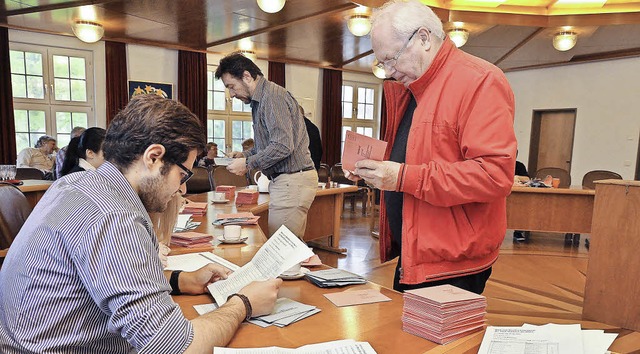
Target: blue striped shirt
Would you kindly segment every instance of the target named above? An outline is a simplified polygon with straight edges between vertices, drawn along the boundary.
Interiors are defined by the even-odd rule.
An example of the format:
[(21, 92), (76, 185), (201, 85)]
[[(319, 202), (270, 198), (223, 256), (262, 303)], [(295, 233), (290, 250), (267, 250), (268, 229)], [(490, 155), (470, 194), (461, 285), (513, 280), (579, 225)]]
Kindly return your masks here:
[(282, 87), (267, 80), (262, 76), (258, 76), (256, 86), (251, 98), (252, 116), (254, 135), (255, 147), (245, 154), (248, 166), (253, 169), (260, 169), (266, 176), (271, 176), (275, 173), (289, 173), (314, 168), (309, 149), (309, 139), (304, 121), (298, 103), (292, 95)]
[(193, 340), (193, 328), (169, 295), (171, 289), (163, 273), (158, 254), (158, 244), (148, 215), (140, 199), (119, 170), (106, 161), (97, 171), (73, 173), (55, 182), (40, 200), (11, 246), (0, 274), (0, 353), (131, 353), (182, 353)]

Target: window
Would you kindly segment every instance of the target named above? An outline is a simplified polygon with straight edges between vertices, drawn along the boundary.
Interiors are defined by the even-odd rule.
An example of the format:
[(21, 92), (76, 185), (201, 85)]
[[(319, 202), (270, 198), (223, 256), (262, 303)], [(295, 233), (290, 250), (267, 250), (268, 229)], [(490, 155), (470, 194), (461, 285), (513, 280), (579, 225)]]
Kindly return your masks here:
[(208, 82), (208, 110), (207, 137), (208, 141), (216, 143), (221, 151), (231, 152), (232, 151), (242, 151), (241, 142), (253, 136), (251, 109), (250, 104), (245, 104), (241, 101), (234, 98), (229, 97), (222, 81), (214, 78), (215, 66), (210, 66), (207, 74)]
[(343, 116), (342, 123), (342, 146), (344, 146), (344, 142), (347, 130), (371, 137), (378, 138), (378, 129), (377, 106), (376, 102), (377, 96), (377, 86), (369, 84), (345, 81), (342, 87), (342, 112)]
[(97, 124), (93, 108), (94, 104), (92, 65), (92, 52), (85, 51), (10, 43), (10, 62), (16, 132), (16, 148), (18, 153), (26, 147), (33, 147), (39, 137), (46, 134), (56, 137), (58, 146), (68, 145), (72, 128), (76, 126), (88, 127)]

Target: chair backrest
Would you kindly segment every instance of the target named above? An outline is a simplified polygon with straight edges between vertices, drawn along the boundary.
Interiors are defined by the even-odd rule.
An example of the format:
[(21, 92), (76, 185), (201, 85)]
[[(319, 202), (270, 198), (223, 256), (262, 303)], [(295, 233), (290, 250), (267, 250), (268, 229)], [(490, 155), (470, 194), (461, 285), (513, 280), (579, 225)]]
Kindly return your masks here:
[(544, 179), (547, 175), (551, 175), (554, 178), (559, 178), (560, 182), (559, 187), (562, 188), (568, 188), (571, 184), (571, 176), (568, 171), (560, 168), (550, 167), (539, 169), (536, 173), (536, 178)]
[(213, 186), (225, 185), (229, 185), (239, 187), (245, 187), (249, 185), (248, 179), (246, 175), (240, 176), (234, 174), (228, 171), (225, 166), (218, 166), (213, 169), (212, 176)]
[(16, 169), (16, 176), (15, 178), (19, 180), (31, 179), (36, 180), (44, 180), (45, 178), (45, 174), (40, 170), (35, 168), (25, 167), (21, 167)]
[(187, 192), (189, 194), (202, 193), (207, 192), (212, 190), (212, 188), (209, 177), (209, 172), (207, 168), (201, 167), (194, 167), (192, 171), (194, 173), (192, 177), (186, 182)]
[(319, 183), (320, 182), (324, 182), (324, 183), (328, 182), (328, 180), (330, 173), (330, 169), (328, 165), (324, 163), (321, 163), (319, 169), (317, 170)]
[(331, 181), (334, 182), (341, 184), (354, 184), (354, 182), (346, 178), (341, 163), (336, 163), (335, 165), (331, 167), (330, 172)]
[(595, 181), (599, 180), (612, 179), (622, 179), (622, 176), (619, 174), (611, 171), (601, 170), (594, 170), (586, 173), (582, 180), (582, 186), (589, 189), (595, 189)]
[(31, 212), (32, 208), (23, 193), (16, 187), (10, 184), (0, 182), (0, 213), (0, 249), (8, 248), (26, 220)]

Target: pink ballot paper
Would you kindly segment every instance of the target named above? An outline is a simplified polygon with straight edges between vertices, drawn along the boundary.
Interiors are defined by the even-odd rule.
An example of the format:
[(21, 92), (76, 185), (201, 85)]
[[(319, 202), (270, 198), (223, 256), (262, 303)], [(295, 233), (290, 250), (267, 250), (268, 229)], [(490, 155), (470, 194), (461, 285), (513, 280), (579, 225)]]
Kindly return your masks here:
[(347, 130), (346, 134), (342, 159), (342, 163), (343, 169), (353, 172), (355, 169), (355, 163), (362, 160), (369, 159), (379, 161), (383, 161), (385, 152), (387, 146), (387, 142), (376, 139)]

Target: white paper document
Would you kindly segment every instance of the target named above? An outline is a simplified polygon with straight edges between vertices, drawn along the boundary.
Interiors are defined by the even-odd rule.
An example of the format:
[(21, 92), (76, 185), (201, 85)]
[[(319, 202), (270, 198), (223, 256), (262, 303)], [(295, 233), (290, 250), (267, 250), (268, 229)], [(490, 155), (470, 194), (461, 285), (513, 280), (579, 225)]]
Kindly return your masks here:
[(234, 160), (234, 158), (228, 157), (223, 157), (219, 158), (217, 157), (215, 158), (214, 159), (214, 163), (218, 166), (227, 166), (231, 164)]
[(240, 269), (240, 267), (233, 263), (211, 252), (201, 252), (199, 253), (194, 253), (172, 256), (167, 256), (167, 265), (166, 270), (171, 270), (194, 271), (210, 263), (216, 263), (233, 271)]
[(252, 260), (230, 275), (227, 279), (210, 284), (207, 288), (216, 301), (219, 306), (222, 306), (230, 295), (234, 294), (253, 281), (261, 281), (276, 277), (286, 270), (312, 256), (313, 252), (294, 234), (283, 225), (274, 234), (258, 251), (254, 256)]
[(214, 354), (289, 354), (293, 353), (300, 354), (376, 354), (376, 352), (368, 342), (359, 342), (349, 339), (347, 340), (343, 340), (306, 345), (298, 348), (264, 347), (266, 348), (230, 348), (214, 347)]

